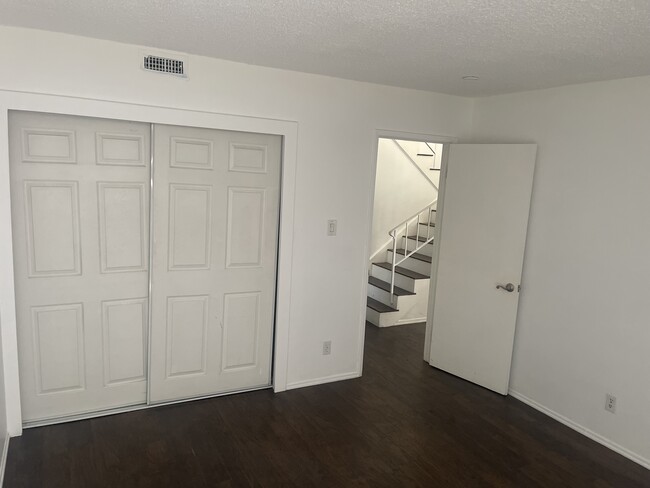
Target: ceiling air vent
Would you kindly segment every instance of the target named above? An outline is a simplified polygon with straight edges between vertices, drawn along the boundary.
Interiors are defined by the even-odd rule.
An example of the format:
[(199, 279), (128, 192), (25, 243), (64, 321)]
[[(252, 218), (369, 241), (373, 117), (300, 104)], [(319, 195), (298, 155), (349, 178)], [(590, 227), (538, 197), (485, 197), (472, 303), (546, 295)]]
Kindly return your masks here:
[(184, 65), (184, 61), (173, 59), (150, 55), (144, 57), (144, 62), (143, 66), (145, 70), (171, 74), (178, 76), (185, 76)]

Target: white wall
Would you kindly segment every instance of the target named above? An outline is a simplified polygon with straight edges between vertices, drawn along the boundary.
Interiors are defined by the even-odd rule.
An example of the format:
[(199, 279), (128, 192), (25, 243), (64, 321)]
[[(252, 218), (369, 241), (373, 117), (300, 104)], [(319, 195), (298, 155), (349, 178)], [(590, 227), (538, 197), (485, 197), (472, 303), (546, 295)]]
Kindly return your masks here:
[[(471, 123), (472, 102), (468, 99), (241, 64), (187, 55), (189, 80), (141, 71), (141, 55), (150, 51), (142, 47), (19, 28), (0, 27), (0, 89), (63, 95), (133, 103), (298, 121), (298, 164), (296, 185), (294, 254), (291, 299), (288, 381), (290, 387), (354, 376), (359, 373), (365, 308), (366, 269), (370, 230), (370, 208), (377, 129), (467, 138)], [(338, 219), (338, 235), (334, 238), (326, 236), (326, 219)], [(332, 355), (321, 356), (323, 340), (332, 340)], [(10, 348), (15, 358), (15, 344), (4, 344), (5, 352)], [(0, 303), (0, 315), (11, 304)]]
[[(402, 140), (396, 140), (399, 144), (425, 175), (434, 185), (437, 189), (439, 186), (439, 181), (440, 171), (432, 171), (431, 168), (441, 168), (443, 145), (441, 144)], [(436, 153), (431, 157), (419, 155), (417, 154), (430, 154), (432, 150)]]
[[(595, 438), (609, 439), (650, 468), (650, 76), (479, 99), (475, 101), (474, 138), (476, 142), (533, 142), (539, 145), (512, 371), (511, 389), (586, 430)], [(616, 415), (604, 411), (605, 393), (616, 395), (618, 402)]]
[[(393, 139), (379, 139), (378, 147), (371, 245), (371, 254), (386, 248), (386, 242), (389, 238), (388, 232), (407, 218), (411, 216), (433, 201), (437, 196), (437, 191), (428, 180)], [(380, 252), (375, 261), (385, 261), (386, 255)], [(402, 246), (402, 242), (398, 242), (398, 247)]]

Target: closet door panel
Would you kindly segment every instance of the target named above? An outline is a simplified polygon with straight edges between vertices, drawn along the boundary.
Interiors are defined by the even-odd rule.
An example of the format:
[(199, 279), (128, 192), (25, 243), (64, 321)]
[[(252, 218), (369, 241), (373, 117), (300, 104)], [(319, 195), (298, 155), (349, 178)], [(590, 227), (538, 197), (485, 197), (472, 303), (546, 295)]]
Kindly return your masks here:
[(43, 421), (146, 402), (146, 390), (149, 233), (149, 155), (150, 125), (84, 117), (11, 111), (9, 132), (13, 237), (22, 415), (25, 422)]
[(270, 385), (271, 358), (274, 318), (276, 263), (279, 211), (281, 144), (279, 136), (160, 125), (154, 127), (153, 261), (150, 401), (158, 402), (210, 395)]

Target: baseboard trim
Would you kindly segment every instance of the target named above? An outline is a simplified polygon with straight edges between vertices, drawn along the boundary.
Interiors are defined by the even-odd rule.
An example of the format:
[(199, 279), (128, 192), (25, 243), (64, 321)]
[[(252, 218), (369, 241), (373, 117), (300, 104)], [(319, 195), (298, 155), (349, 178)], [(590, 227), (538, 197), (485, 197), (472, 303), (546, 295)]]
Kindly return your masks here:
[(426, 316), (422, 317), (421, 317), (406, 319), (398, 320), (398, 322), (394, 325), (406, 325), (420, 323), (426, 322)]
[(287, 390), (294, 389), (322, 384), (351, 379), (357, 378), (362, 375), (357, 371), (354, 372), (339, 374), (313, 379), (294, 382), (287, 384)]
[(378, 325), (372, 322), (368, 321), (370, 323), (374, 326), (378, 328), (389, 328), (404, 325), (409, 325), (426, 322), (426, 316), (421, 318), (415, 318), (399, 320), (393, 324), (385, 325)]
[(4, 478), (5, 471), (8, 452), (10, 438), (7, 434), (5, 437), (0, 460), (0, 487), (2, 487)]
[(616, 443), (560, 414), (522, 394), (514, 390), (510, 389), (509, 394), (513, 397), (572, 429), (627, 458), (650, 470), (650, 460), (643, 457)]

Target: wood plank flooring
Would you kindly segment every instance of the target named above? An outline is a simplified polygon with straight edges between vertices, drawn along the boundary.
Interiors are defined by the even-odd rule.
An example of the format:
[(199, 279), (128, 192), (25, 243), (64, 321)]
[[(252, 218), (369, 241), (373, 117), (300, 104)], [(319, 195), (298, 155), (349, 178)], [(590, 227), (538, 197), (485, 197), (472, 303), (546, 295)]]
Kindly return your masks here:
[(275, 394), (268, 390), (139, 411), (131, 413), (26, 430), (22, 437), (11, 439), (4, 487), (67, 487), (363, 487), (650, 487), (650, 472), (510, 397), (500, 396), (429, 367), (421, 359), (425, 327), (419, 324), (383, 329), (367, 326), (363, 378)]

